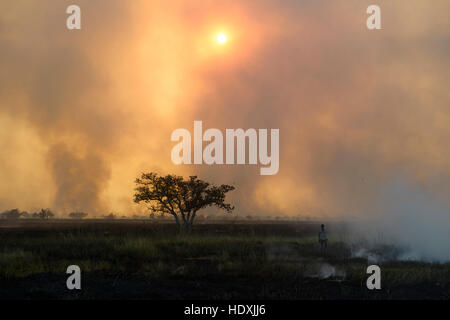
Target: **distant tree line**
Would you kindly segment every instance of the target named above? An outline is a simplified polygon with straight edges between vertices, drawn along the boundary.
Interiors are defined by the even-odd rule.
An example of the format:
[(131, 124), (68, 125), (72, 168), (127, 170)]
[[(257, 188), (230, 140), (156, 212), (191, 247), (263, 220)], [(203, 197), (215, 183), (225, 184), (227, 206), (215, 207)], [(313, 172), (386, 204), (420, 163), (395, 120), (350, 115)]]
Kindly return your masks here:
[[(26, 211), (22, 211), (16, 208), (16, 209), (7, 210), (0, 213), (0, 219), (6, 219), (11, 220), (23, 218), (24, 219), (36, 219), (47, 220), (55, 217), (55, 213), (49, 209), (42, 209), (38, 212), (30, 213)], [(83, 212), (71, 212), (68, 216), (73, 219), (82, 219), (88, 216), (88, 214)]]
[(0, 218), (7, 219), (31, 218), (38, 219), (49, 219), (54, 217), (56, 215), (49, 209), (41, 209), (39, 212), (29, 213), (26, 211), (21, 211), (18, 209), (11, 209), (0, 213)]
[(88, 214), (84, 212), (73, 212), (69, 214), (69, 217), (73, 219), (82, 219), (88, 216)]

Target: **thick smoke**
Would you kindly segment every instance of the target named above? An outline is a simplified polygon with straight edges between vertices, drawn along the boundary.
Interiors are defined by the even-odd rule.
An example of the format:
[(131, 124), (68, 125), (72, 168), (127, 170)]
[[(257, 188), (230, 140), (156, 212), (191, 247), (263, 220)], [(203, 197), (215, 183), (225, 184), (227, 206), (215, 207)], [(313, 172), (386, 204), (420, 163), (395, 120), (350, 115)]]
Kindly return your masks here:
[(358, 251), (370, 259), (370, 249), (386, 245), (393, 245), (401, 250), (390, 256), (389, 250), (379, 253), (379, 257), (372, 257), (376, 261), (386, 259), (413, 260), (440, 261), (450, 261), (450, 236), (448, 231), (449, 213), (448, 204), (428, 190), (418, 187), (403, 177), (399, 177), (390, 183), (380, 195), (379, 200), (379, 205), (374, 211), (370, 219), (356, 221), (351, 224), (352, 228), (353, 238), (357, 244), (362, 239), (369, 242)]
[[(83, 13), (82, 31), (71, 31), (65, 28), (65, 9), (72, 1), (20, 0), (0, 3), (0, 79), (1, 209), (51, 207), (60, 211), (85, 210), (100, 214), (107, 210), (127, 215), (145, 210), (132, 203), (133, 181), (141, 171), (154, 170), (162, 173), (197, 174), (216, 183), (234, 183), (238, 189), (231, 198), (240, 214), (370, 218), (384, 232), (417, 249), (420, 255), (447, 259), (449, 237), (443, 226), (449, 225), (450, 160), (450, 123), (448, 83), (450, 79), (448, 1), (380, 1), (383, 31), (368, 31), (365, 26), (366, 8), (373, 2), (356, 0), (322, 1), (170, 1), (78, 0)], [(261, 177), (256, 166), (174, 166), (170, 159), (170, 133), (179, 127), (192, 130), (193, 120), (202, 120), (205, 128), (280, 128), (280, 170), (277, 176)], [(211, 37), (225, 29), (229, 36), (230, 42), (220, 49), (212, 43)]]
[(67, 146), (62, 144), (52, 146), (48, 154), (48, 159), (51, 169), (51, 173), (55, 182), (57, 191), (55, 197), (55, 206), (66, 213), (68, 213), (75, 209), (80, 212), (82, 208), (91, 212), (101, 211), (105, 212), (104, 206), (101, 202), (100, 198), (101, 194), (105, 187), (105, 182), (110, 176), (109, 167), (103, 163), (104, 159), (101, 155), (95, 154), (95, 151), (89, 151), (87, 155), (81, 156), (70, 151)]

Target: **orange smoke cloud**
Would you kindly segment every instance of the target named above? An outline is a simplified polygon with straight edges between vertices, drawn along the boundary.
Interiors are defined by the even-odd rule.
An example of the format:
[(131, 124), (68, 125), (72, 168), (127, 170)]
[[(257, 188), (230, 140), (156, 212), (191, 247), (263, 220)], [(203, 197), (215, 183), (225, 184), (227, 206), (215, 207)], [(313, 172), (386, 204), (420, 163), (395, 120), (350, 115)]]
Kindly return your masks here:
[[(234, 183), (237, 188), (232, 200), (240, 212), (283, 215), (369, 215), (381, 210), (382, 192), (395, 179), (403, 179), (444, 199), (450, 188), (450, 169), (447, 142), (450, 138), (448, 37), (450, 31), (447, 15), (449, 5), (445, 0), (426, 4), (422, 1), (379, 1), (383, 11), (383, 30), (371, 32), (365, 28), (365, 1), (335, 1), (331, 3), (312, 1), (221, 2), (207, 1), (77, 1), (83, 12), (82, 31), (68, 31), (65, 27), (65, 9), (71, 1), (19, 1), (0, 3), (0, 113), (2, 157), (0, 171), (1, 209), (18, 207), (29, 210), (51, 207), (65, 213), (75, 209), (100, 214), (111, 211), (129, 214), (146, 210), (132, 203), (133, 181), (140, 172), (154, 170), (162, 173), (197, 174), (216, 183)], [(261, 177), (254, 166), (174, 166), (170, 160), (171, 132), (178, 128), (192, 128), (193, 120), (202, 120), (207, 128), (280, 128), (280, 171), (275, 177)], [(220, 31), (226, 32), (230, 39), (225, 46), (218, 46), (213, 37)]]

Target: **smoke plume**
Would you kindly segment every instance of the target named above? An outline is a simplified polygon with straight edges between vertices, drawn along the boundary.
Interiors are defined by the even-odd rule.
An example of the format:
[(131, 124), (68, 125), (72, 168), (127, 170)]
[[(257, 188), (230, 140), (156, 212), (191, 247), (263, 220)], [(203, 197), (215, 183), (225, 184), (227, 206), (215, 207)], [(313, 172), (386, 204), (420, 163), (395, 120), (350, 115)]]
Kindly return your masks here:
[[(242, 214), (332, 217), (354, 217), (374, 220), (385, 230), (433, 257), (448, 257), (450, 238), (444, 226), (450, 225), (449, 203), (450, 181), (450, 119), (448, 86), (450, 71), (450, 23), (447, 16), (450, 6), (449, 1), (377, 1), (382, 10), (382, 30), (369, 31), (366, 27), (368, 1), (231, 1), (223, 2), (211, 1), (77, 0), (82, 12), (82, 30), (66, 30), (66, 9), (73, 1), (17, 0), (0, 3), (0, 207), (5, 210), (16, 206), (29, 211), (49, 206), (63, 213), (73, 210), (85, 210), (97, 215), (112, 211), (127, 215), (146, 210), (132, 203), (133, 181), (143, 171), (157, 171), (161, 173), (196, 174), (215, 183), (231, 183), (238, 187), (231, 200)], [(205, 128), (280, 128), (280, 170), (276, 176), (260, 177), (256, 166), (176, 166), (170, 161), (171, 132), (179, 127), (192, 130), (193, 120), (202, 120)], [(211, 40), (218, 31), (228, 33), (229, 43), (220, 47)]]

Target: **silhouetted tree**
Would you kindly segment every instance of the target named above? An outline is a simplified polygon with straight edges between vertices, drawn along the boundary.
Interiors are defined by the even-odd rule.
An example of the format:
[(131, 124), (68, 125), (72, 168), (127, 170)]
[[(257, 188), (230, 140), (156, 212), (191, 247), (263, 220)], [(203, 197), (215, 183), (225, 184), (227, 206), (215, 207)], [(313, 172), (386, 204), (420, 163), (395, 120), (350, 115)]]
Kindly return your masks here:
[(177, 227), (181, 230), (190, 231), (198, 211), (206, 207), (215, 206), (229, 213), (235, 208), (225, 202), (226, 193), (235, 189), (233, 186), (226, 185), (214, 186), (193, 176), (186, 180), (183, 177), (174, 175), (160, 176), (155, 173), (145, 173), (139, 178), (135, 180), (137, 186), (135, 190), (134, 201), (137, 203), (144, 202), (148, 204), (152, 213), (164, 215), (169, 214), (174, 217)]
[(88, 214), (83, 212), (73, 212), (69, 214), (69, 218), (70, 217), (74, 219), (82, 219), (88, 216)]
[(117, 216), (115, 214), (111, 213), (108, 215), (103, 216), (105, 217), (103, 218), (108, 219), (112, 220), (117, 218)]
[(6, 219), (19, 219), (22, 215), (22, 213), (18, 210), (20, 209), (11, 209), (13, 210), (8, 210), (1, 213), (1, 216)]
[(22, 213), (21, 211), (21, 218), (22, 218), (26, 219), (30, 217), (30, 215), (27, 211), (23, 211)]
[(32, 217), (35, 218), (39, 218), (45, 220), (45, 219), (49, 219), (55, 216), (53, 212), (49, 209), (41, 209), (41, 211), (36, 213), (33, 213)]

